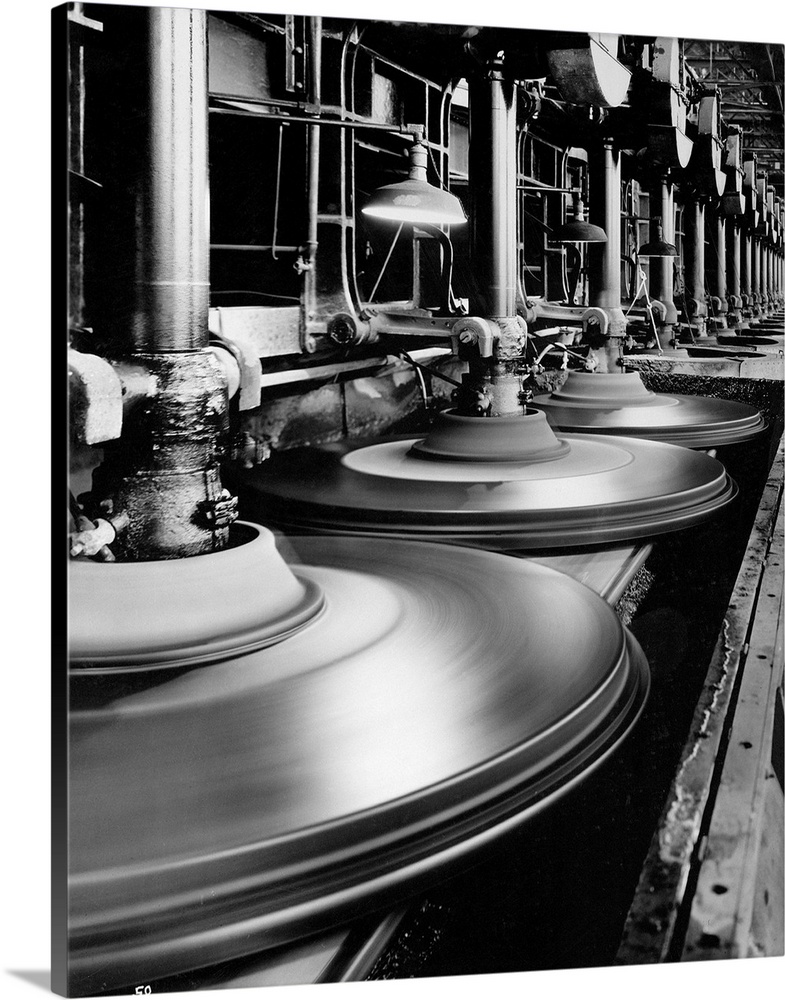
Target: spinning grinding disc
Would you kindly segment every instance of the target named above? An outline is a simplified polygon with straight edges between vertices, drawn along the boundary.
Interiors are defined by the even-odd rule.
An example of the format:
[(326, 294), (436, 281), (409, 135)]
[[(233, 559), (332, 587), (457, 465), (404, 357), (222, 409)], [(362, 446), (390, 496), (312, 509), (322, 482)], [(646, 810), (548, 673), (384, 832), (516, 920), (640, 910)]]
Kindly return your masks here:
[[(483, 551), (396, 541), (314, 537), (296, 540), (296, 577), (324, 595), (323, 609), (293, 635), (249, 650), (243, 621), (237, 654), (225, 649), (221, 611), (215, 619), (223, 648), (216, 662), (171, 668), (154, 631), (153, 651), (147, 650), (147, 631), (140, 627), (131, 672), (100, 656), (100, 646), (71, 652), (83, 665), (71, 671), (70, 760), (70, 985), (73, 992), (119, 987), (248, 954), (304, 936), (420, 889), (458, 859), (533, 816), (595, 767), (627, 734), (642, 710), (648, 689), (648, 667), (640, 648), (601, 598), (565, 575), (526, 561)], [(161, 582), (140, 623), (179, 613), (176, 590), (161, 598), (174, 562), (144, 564)], [(220, 569), (213, 590), (202, 595), (202, 644), (208, 643), (213, 604), (222, 604)], [(81, 601), (92, 585), (97, 600), (118, 566), (106, 562), (80, 587)], [(94, 606), (72, 610), (77, 617), (94, 613), (93, 627), (115, 655), (116, 643)], [(181, 560), (201, 574), (222, 553)], [(267, 541), (270, 532), (247, 524), (241, 529)], [(266, 587), (252, 570), (248, 588)], [(136, 660), (147, 652), (147, 670), (138, 670)], [(244, 554), (234, 564), (242, 577)]]
[(559, 390), (547, 395), (535, 397), (534, 404), (545, 412), (552, 424), (562, 431), (598, 434), (611, 434), (645, 438), (693, 448), (711, 448), (749, 440), (764, 429), (765, 423), (760, 413), (751, 406), (738, 402), (707, 397), (664, 394), (647, 391), (638, 373), (608, 374), (574, 372), (570, 374)]
[(737, 488), (720, 463), (706, 454), (644, 439), (554, 434), (542, 412), (533, 408), (522, 417), (484, 418), (440, 414), (425, 440), (398, 439), (353, 449), (349, 444), (284, 451), (255, 470), (235, 470), (232, 483), (246, 509), (265, 522), (323, 532), (354, 532), (454, 542), (508, 550), (566, 548), (639, 539), (687, 527), (707, 519), (736, 496)]

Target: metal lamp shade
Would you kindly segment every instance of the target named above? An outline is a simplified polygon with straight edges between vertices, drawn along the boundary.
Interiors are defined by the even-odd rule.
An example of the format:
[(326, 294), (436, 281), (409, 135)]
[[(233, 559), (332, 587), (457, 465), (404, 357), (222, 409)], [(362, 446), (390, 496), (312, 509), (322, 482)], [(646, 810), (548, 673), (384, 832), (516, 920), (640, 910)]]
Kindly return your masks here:
[(465, 223), (467, 219), (459, 198), (447, 191), (436, 187), (423, 180), (411, 179), (384, 186), (375, 191), (368, 204), (362, 209), (363, 213), (369, 216), (404, 223), (430, 223), (435, 225), (446, 224), (456, 225)]
[(607, 233), (600, 227), (582, 220), (577, 220), (560, 226), (554, 233), (554, 240), (561, 242), (590, 243), (602, 243), (607, 242)]
[(654, 222), (654, 240), (646, 243), (638, 249), (638, 257), (679, 257), (677, 249), (674, 245), (664, 241), (662, 224), (658, 218)]
[(674, 245), (663, 241), (655, 241), (643, 245), (638, 252), (638, 257), (678, 257), (678, 251)]

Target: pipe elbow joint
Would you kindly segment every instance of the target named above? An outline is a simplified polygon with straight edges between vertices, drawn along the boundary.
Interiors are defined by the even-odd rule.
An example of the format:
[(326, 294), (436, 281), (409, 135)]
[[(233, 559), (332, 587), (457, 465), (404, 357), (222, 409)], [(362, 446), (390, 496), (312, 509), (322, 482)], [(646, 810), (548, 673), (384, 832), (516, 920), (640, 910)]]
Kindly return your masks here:
[(593, 306), (586, 309), (583, 313), (581, 319), (582, 328), (585, 335), (588, 331), (589, 324), (597, 324), (599, 327), (599, 336), (603, 337), (607, 337), (610, 324), (610, 318), (607, 312), (599, 307)]
[(479, 317), (462, 317), (452, 326), (452, 335), (457, 338), (460, 344), (476, 346), (481, 357), (488, 358), (493, 355), (493, 349), (494, 337), (497, 332), (496, 324)]

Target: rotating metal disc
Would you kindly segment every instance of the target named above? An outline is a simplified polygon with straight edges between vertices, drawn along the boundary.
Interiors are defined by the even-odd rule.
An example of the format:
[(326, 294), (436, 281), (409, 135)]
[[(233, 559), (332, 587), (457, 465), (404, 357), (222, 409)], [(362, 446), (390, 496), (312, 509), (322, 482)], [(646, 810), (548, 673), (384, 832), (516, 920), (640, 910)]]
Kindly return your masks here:
[[(325, 611), (284, 642), (190, 669), (102, 676), (71, 672), (70, 759), (70, 989), (92, 991), (155, 978), (268, 948), (357, 916), (359, 908), (386, 904), (426, 884), (448, 865), (536, 813), (595, 767), (625, 736), (640, 714), (648, 691), (648, 668), (641, 650), (604, 601), (572, 579), (545, 567), (498, 554), (429, 544), (319, 537), (295, 540), (298, 577), (311, 579), (325, 595)], [(100, 564), (108, 578), (114, 564)]]
[(747, 404), (710, 397), (690, 396), (655, 393), (646, 389), (637, 372), (611, 375), (596, 373), (575, 372), (570, 374), (560, 389), (547, 395), (535, 397), (534, 404), (545, 412), (552, 424), (561, 431), (639, 437), (695, 448), (710, 448), (747, 441), (765, 429), (765, 421), (759, 412)]
[[(422, 443), (415, 439), (395, 439), (359, 448), (344, 444), (282, 452), (255, 470), (235, 470), (233, 484), (247, 512), (265, 522), (328, 533), (345, 532), (447, 541), (505, 550), (567, 548), (644, 538), (694, 525), (708, 518), (733, 499), (738, 490), (719, 462), (704, 453), (642, 439), (580, 435), (553, 435), (542, 412), (532, 410), (523, 417), (463, 418), (441, 413), (432, 436), (441, 437), (440, 423), (455, 423), (455, 440), (464, 440), (463, 420), (477, 424), (477, 434), (529, 438), (529, 424), (536, 429), (534, 455), (540, 454), (542, 428), (568, 448), (542, 462), (528, 456), (518, 462), (426, 457)], [(470, 456), (474, 454), (476, 441), (474, 434), (468, 437)], [(530, 455), (524, 443), (521, 453)]]
[(278, 553), (271, 531), (239, 522), (232, 526), (229, 548), (192, 558), (167, 561), (117, 562), (108, 574), (104, 565), (90, 560), (74, 560), (69, 565), (69, 660), (71, 667), (97, 674), (117, 671), (169, 669), (215, 661), (278, 642), (300, 629), (322, 611), (325, 596), (313, 580), (296, 576)]

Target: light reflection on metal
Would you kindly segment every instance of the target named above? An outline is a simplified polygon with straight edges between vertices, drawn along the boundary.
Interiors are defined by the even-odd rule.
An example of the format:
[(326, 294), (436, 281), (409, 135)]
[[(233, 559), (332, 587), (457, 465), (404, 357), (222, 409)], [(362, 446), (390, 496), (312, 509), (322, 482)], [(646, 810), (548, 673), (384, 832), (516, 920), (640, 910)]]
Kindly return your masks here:
[[(640, 648), (602, 598), (564, 574), (526, 561), (456, 547), (345, 538), (286, 539), (295, 574), (329, 596), (323, 612), (305, 628), (266, 648), (243, 648), (241, 631), (222, 635), (225, 647), (201, 667), (183, 670), (164, 655), (150, 673), (115, 665), (101, 683), (114, 687), (112, 699), (95, 698), (95, 678), (74, 670), (71, 675), (70, 918), (69, 987), (76, 994), (89, 992), (99, 975), (104, 988), (117, 988), (258, 952), (355, 918), (362, 909), (421, 890), (466, 856), (537, 814), (596, 767), (625, 737), (640, 715), (648, 693), (649, 670)], [(129, 574), (154, 572), (166, 594), (169, 573), (180, 577), (190, 564), (227, 564), (218, 575), (247, 611), (250, 590), (269, 595), (270, 586), (252, 587), (232, 569), (237, 548), (191, 560), (124, 567)], [(114, 567), (89, 564), (97, 604), (101, 602), (101, 581)], [(147, 607), (159, 622), (165, 610), (147, 590)], [(220, 600), (212, 608), (221, 617), (232, 602)], [(269, 539), (271, 534), (253, 525), (241, 526)]]
[[(737, 493), (721, 464), (703, 454), (662, 442), (611, 436), (553, 434), (542, 410), (535, 405), (522, 416), (464, 417), (447, 411), (424, 439), (391, 440), (359, 448), (350, 444), (294, 449), (274, 455), (263, 470), (236, 470), (232, 481), (247, 511), (263, 510), (268, 522), (287, 528), (440, 541), (506, 550), (561, 549), (640, 538), (675, 530), (708, 519)], [(606, 376), (622, 386), (624, 375)]]
[(744, 403), (708, 397), (655, 393), (645, 387), (638, 372), (628, 372), (617, 375), (571, 372), (562, 386), (550, 395), (535, 397), (534, 405), (543, 409), (559, 432), (622, 435), (665, 442), (691, 448), (706, 448), (739, 443), (753, 438), (765, 428), (765, 420), (755, 408)]

